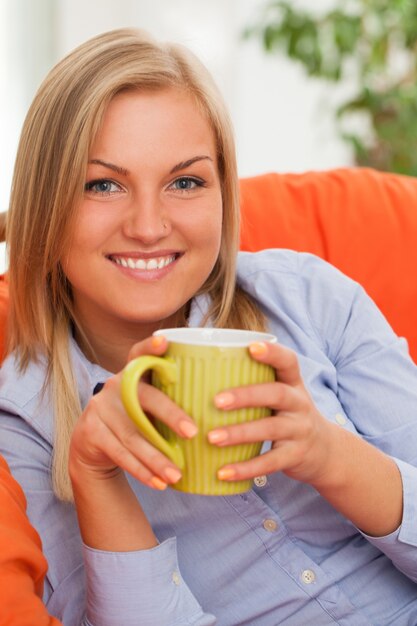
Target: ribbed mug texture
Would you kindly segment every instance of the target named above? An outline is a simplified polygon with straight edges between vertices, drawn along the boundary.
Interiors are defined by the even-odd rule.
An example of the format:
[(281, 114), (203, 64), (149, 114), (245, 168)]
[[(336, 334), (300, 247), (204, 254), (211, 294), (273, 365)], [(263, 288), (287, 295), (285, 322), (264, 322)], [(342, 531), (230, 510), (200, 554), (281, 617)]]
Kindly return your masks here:
[(218, 392), (242, 385), (271, 382), (275, 379), (274, 370), (270, 366), (256, 362), (249, 356), (247, 347), (236, 347), (194, 346), (170, 342), (166, 357), (177, 364), (178, 372), (178, 382), (166, 385), (162, 383), (156, 372), (153, 372), (153, 384), (159, 388), (170, 397), (194, 419), (199, 428), (197, 435), (191, 441), (180, 437), (160, 421), (155, 420), (155, 426), (165, 439), (174, 444), (180, 446), (184, 454), (185, 466), (181, 480), (171, 487), (178, 490), (201, 495), (225, 495), (241, 493), (250, 489), (252, 485), (252, 480), (231, 482), (219, 480), (216, 475), (219, 468), (227, 464), (247, 460), (260, 453), (262, 443), (257, 443), (220, 447), (210, 444), (207, 439), (207, 433), (214, 428), (260, 419), (272, 413), (266, 408), (249, 408), (228, 411), (217, 409), (214, 404), (214, 397)]

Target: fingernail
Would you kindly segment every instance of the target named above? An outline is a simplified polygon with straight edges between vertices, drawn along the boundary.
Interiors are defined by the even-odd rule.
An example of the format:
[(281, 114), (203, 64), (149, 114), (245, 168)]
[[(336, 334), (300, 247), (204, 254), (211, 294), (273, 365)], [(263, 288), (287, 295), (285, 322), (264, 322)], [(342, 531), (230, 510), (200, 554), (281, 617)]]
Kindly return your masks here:
[(228, 392), (226, 392), (217, 395), (214, 400), (214, 402), (217, 408), (225, 408), (232, 405), (235, 399), (233, 394)]
[(217, 475), (218, 479), (223, 480), (228, 480), (233, 479), (236, 475), (236, 471), (232, 468), (222, 468), (218, 470)]
[(165, 337), (161, 335), (157, 335), (159, 336), (153, 336), (151, 339), (151, 343), (152, 347), (157, 348), (161, 346), (165, 340)]
[(227, 431), (223, 430), (215, 430), (215, 431), (208, 432), (207, 437), (210, 443), (219, 443), (224, 442), (227, 438)]
[(193, 423), (186, 420), (182, 420), (179, 424), (179, 429), (180, 431), (185, 437), (190, 438), (194, 437), (198, 431), (198, 430), (197, 426)]
[(261, 356), (265, 354), (267, 350), (267, 345), (263, 342), (255, 342), (249, 345), (249, 351), (251, 355), (256, 356)]
[(167, 487), (167, 483), (166, 483), (157, 477), (155, 475), (150, 481), (151, 486), (158, 490), (165, 490)]
[(175, 468), (169, 467), (165, 469), (165, 474), (167, 478), (170, 483), (175, 483), (179, 481), (182, 475), (180, 471), (181, 470), (179, 470)]

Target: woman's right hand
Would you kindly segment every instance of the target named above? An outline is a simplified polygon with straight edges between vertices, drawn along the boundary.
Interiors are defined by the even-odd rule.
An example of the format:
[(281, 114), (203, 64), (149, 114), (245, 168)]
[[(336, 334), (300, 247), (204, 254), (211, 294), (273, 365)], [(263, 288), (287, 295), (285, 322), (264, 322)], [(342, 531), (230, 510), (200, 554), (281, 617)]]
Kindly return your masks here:
[[(107, 380), (102, 390), (91, 398), (77, 422), (73, 432), (70, 450), (69, 466), (71, 479), (79, 478), (82, 473), (97, 478), (110, 478), (123, 470), (127, 472), (143, 483), (154, 489), (164, 489), (169, 484), (177, 482), (181, 476), (179, 468), (144, 438), (126, 412), (121, 399), (121, 381), (122, 371)], [(141, 381), (137, 387), (141, 406), (146, 413), (164, 422), (174, 431), (184, 438), (191, 438), (198, 431), (191, 418), (167, 396), (147, 382)], [(167, 340), (161, 336), (154, 336), (134, 345), (129, 354), (128, 360), (143, 355), (163, 355), (167, 348)]]

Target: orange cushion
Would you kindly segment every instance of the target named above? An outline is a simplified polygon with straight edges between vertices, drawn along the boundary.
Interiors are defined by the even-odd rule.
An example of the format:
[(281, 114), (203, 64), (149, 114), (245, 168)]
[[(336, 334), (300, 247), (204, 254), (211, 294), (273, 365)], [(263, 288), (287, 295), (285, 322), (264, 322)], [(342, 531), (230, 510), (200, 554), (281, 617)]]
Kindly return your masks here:
[(396, 332), (408, 340), (411, 354), (417, 362), (417, 324), (415, 320), (417, 308), (417, 179), (409, 177), (357, 168), (295, 174), (268, 174), (241, 180), (242, 227), (241, 232), (241, 249), (253, 251), (271, 247), (281, 247), (314, 253), (330, 262), (355, 280), (361, 283), (383, 312)]
[(48, 615), (46, 609), (41, 600), (43, 582), (47, 569), (46, 561), (41, 550), (41, 542), (37, 533), (30, 524), (26, 515), (26, 501), (23, 492), (18, 484), (11, 475), (6, 461), (0, 456), (0, 611), (1, 617), (0, 622), (9, 626), (21, 626), (26, 623), (35, 626), (57, 626), (61, 624), (58, 620)]

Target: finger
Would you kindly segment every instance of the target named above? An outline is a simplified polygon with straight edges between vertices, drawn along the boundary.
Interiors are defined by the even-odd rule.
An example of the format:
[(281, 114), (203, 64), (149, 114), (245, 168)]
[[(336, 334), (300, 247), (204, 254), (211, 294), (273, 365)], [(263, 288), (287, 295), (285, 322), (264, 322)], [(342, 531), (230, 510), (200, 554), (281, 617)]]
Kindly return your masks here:
[(135, 433), (130, 432), (124, 435), (119, 441), (122, 450), (126, 451), (134, 458), (140, 460), (140, 462), (151, 474), (153, 484), (156, 476), (166, 484), (175, 484), (182, 476), (181, 470), (136, 431)]
[[(172, 430), (182, 437), (187, 438), (192, 438), (197, 433), (198, 429), (191, 417), (180, 407), (164, 393), (155, 387), (141, 381), (138, 386), (138, 399), (143, 411), (149, 414), (163, 422)], [(122, 403), (120, 385), (121, 375), (120, 373), (107, 380), (103, 388), (100, 393), (104, 402), (108, 403), (118, 415), (123, 415), (122, 422), (127, 429), (128, 425), (136, 430), (137, 428), (127, 414)], [(100, 395), (96, 394), (95, 399)]]
[(227, 427), (214, 429), (207, 434), (209, 442), (220, 447), (249, 443), (269, 441), (277, 442), (290, 439), (294, 439), (300, 436), (302, 427), (300, 426), (299, 421), (287, 416), (272, 416), (250, 422), (231, 425)]
[(277, 372), (278, 379), (282, 382), (294, 386), (302, 383), (298, 359), (296, 353), (292, 350), (278, 343), (274, 344), (267, 342), (254, 342), (249, 347), (250, 355), (257, 361), (271, 365)]
[(164, 354), (167, 348), (168, 343), (165, 337), (161, 335), (151, 336), (144, 340), (133, 345), (129, 352), (128, 357), (128, 361), (129, 361), (139, 356), (151, 354), (152, 355), (160, 355)]
[(172, 430), (180, 436), (184, 438), (191, 438), (195, 436), (198, 431), (198, 427), (189, 415), (163, 392), (150, 385), (143, 383), (139, 385), (139, 397), (142, 408), (149, 413), (155, 418), (163, 422)]
[(153, 488), (161, 490), (166, 488), (167, 482), (149, 468), (133, 453), (129, 450), (97, 415), (92, 415), (90, 411), (83, 415), (74, 434), (71, 446), (71, 454), (75, 454), (83, 464), (96, 468), (101, 471), (113, 470), (115, 466), (129, 473), (141, 482)]
[(285, 470), (292, 464), (292, 458), (291, 445), (272, 450), (258, 456), (248, 461), (224, 466), (217, 471), (217, 476), (220, 480), (231, 481), (252, 479), (258, 476), (266, 475)]
[[(158, 450), (143, 437), (134, 423), (126, 414), (119, 395), (112, 393), (112, 394), (104, 392), (101, 399), (98, 398), (98, 394), (91, 399), (88, 407), (96, 413), (96, 422), (99, 424), (104, 424), (123, 448), (131, 453), (138, 459), (154, 474), (159, 476), (170, 483), (176, 483), (181, 477), (181, 473), (178, 467), (169, 459), (164, 454)], [(118, 383), (113, 379), (107, 386), (107, 391)]]
[(273, 410), (280, 411), (289, 411), (304, 410), (304, 405), (307, 405), (307, 398), (303, 394), (303, 388), (296, 388), (279, 382), (251, 385), (247, 385), (223, 391), (215, 396), (214, 401), (217, 408), (225, 410), (231, 410), (249, 407), (267, 407)]
[[(182, 437), (191, 438), (195, 436), (198, 431), (198, 429), (191, 417), (187, 414), (163, 393), (150, 385), (145, 385), (140, 383), (138, 387), (139, 400), (143, 409), (166, 424), (175, 432)], [(134, 345), (129, 354), (129, 360), (141, 355), (151, 353), (157, 355), (163, 354), (167, 350), (168, 342), (164, 336), (158, 334)], [(120, 374), (114, 378), (120, 379)]]

